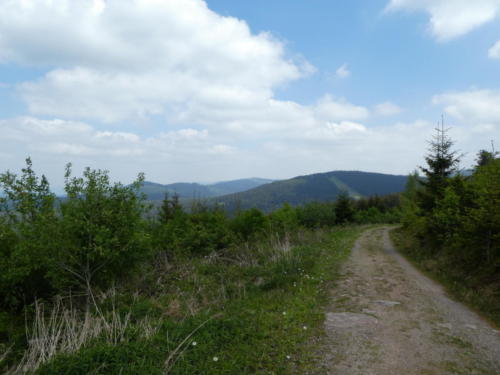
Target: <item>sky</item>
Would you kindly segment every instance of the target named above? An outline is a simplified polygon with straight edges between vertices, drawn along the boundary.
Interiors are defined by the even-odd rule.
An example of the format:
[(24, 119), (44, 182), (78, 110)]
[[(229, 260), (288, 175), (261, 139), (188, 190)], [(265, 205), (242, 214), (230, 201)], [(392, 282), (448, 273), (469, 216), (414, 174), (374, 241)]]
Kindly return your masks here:
[(86, 167), (109, 170), (113, 180), (129, 183), (142, 171), (148, 180), (161, 183), (184, 182), (210, 182), (250, 177), (281, 179), (306, 174), (338, 170), (357, 170), (406, 175), (425, 162), (424, 157), (435, 127), (442, 117), (457, 150), (463, 154), (461, 168), (470, 168), (479, 149), (491, 149), (492, 139), (500, 150), (500, 0), (205, 0), (0, 0), (0, 171), (18, 172), (29, 155), (37, 173), (46, 175), (56, 191), (63, 185), (64, 167), (70, 161), (77, 175)]

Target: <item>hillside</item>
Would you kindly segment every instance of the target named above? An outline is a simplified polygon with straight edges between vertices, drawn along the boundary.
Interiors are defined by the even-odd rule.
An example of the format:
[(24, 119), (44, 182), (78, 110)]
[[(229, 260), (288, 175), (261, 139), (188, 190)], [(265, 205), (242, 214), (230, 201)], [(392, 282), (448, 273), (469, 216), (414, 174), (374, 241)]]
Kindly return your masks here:
[(141, 192), (146, 194), (148, 200), (162, 200), (166, 192), (170, 194), (178, 194), (180, 198), (192, 199), (193, 198), (211, 198), (240, 192), (255, 188), (264, 184), (272, 182), (272, 180), (257, 178), (248, 178), (221, 182), (205, 185), (197, 183), (177, 183), (165, 185), (153, 182), (145, 181), (141, 189)]
[(352, 198), (357, 198), (375, 195), (384, 195), (403, 191), (407, 180), (407, 176), (394, 175), (353, 171), (335, 171), (296, 177), (288, 180), (277, 181), (251, 189), (247, 191), (218, 197), (216, 201), (227, 207), (230, 211), (238, 207), (244, 209), (252, 207), (256, 207), (266, 211), (270, 211), (279, 207), (286, 202), (294, 206), (313, 201), (333, 201), (343, 191), (347, 191)]

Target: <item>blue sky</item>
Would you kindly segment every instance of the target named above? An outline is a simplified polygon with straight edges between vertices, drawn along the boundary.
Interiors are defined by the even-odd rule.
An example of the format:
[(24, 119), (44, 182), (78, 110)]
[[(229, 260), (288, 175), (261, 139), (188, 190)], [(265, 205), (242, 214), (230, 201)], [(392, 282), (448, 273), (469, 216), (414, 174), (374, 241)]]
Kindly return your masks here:
[(113, 178), (127, 183), (142, 170), (148, 179), (163, 183), (178, 181), (213, 181), (254, 176), (273, 178), (285, 178), (303, 174), (342, 169), (406, 174), (422, 163), (427, 141), (432, 135), (435, 124), (443, 114), (458, 149), (466, 154), (461, 165), (469, 168), (478, 149), (488, 148), (491, 140), (500, 141), (500, 0), (432, 0), (315, 1), (155, 0), (0, 0), (0, 144), (0, 170), (19, 170), (26, 156), (32, 156), (36, 170), (47, 175), (56, 188), (61, 187), (64, 163), (72, 162), (77, 172), (86, 166), (109, 169)]

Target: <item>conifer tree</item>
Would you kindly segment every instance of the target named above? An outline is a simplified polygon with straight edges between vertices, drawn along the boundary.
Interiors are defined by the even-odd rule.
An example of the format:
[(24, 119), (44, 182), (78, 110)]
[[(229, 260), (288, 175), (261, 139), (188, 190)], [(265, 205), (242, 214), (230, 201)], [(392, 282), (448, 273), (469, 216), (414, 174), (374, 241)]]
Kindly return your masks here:
[(460, 159), (456, 151), (452, 150), (453, 142), (447, 133), (449, 129), (444, 129), (444, 120), (436, 129), (436, 133), (430, 143), (429, 152), (425, 159), (428, 167), (419, 167), (426, 177), (420, 183), (425, 187), (420, 194), (420, 201), (421, 207), (424, 211), (424, 214), (432, 211), (436, 206), (439, 200), (444, 196), (444, 192), (449, 183), (449, 178), (457, 169)]
[(354, 211), (351, 200), (347, 192), (348, 191), (342, 191), (337, 197), (335, 204), (335, 208), (336, 222), (338, 224), (344, 224), (353, 221)]

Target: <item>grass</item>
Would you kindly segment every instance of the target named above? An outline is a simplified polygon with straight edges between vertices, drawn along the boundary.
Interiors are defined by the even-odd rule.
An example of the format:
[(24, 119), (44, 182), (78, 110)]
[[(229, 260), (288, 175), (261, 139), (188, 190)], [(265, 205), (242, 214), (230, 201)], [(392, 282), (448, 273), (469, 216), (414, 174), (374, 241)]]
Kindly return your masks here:
[[(71, 346), (72, 350), (58, 350), (54, 338), (59, 330), (46, 330), (41, 337), (33, 337), (37, 330), (32, 328), (29, 342), (36, 343), (43, 336), (42, 342), (52, 343), (50, 357), (38, 361), (28, 372), (39, 374), (174, 374), (179, 375), (208, 374), (274, 374), (299, 373), (313, 362), (314, 350), (309, 346), (310, 338), (321, 333), (324, 316), (322, 307), (327, 301), (329, 288), (338, 276), (339, 266), (348, 254), (361, 231), (360, 227), (344, 227), (329, 231), (300, 233), (291, 238), (275, 238), (266, 243), (248, 244), (203, 258), (189, 259), (172, 263), (168, 259), (159, 257), (154, 263), (145, 266), (141, 273), (122, 285), (117, 285), (112, 293), (104, 293), (98, 298), (100, 315), (102, 330), (98, 332), (92, 331), (76, 348), (66, 343), (60, 347)], [(91, 318), (83, 314), (62, 312), (70, 308), (58, 306), (58, 312), (38, 318), (38, 326), (47, 317), (60, 330), (59, 317), (70, 317), (68, 336), (80, 337), (74, 330), (74, 322)]]
[(390, 232), (391, 238), (397, 249), (413, 264), (420, 270), (429, 277), (435, 280), (444, 286), (449, 295), (459, 301), (464, 303), (487, 319), (498, 329), (500, 326), (500, 296), (496, 287), (493, 290), (497, 292), (491, 293), (492, 286), (480, 284), (470, 279), (467, 275), (460, 272), (451, 264), (444, 254), (434, 256), (424, 255), (429, 253), (424, 251), (419, 251), (419, 242), (409, 233), (400, 227)]

